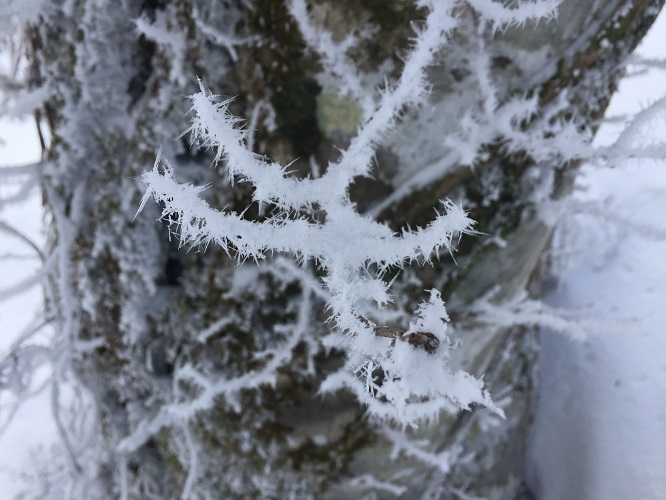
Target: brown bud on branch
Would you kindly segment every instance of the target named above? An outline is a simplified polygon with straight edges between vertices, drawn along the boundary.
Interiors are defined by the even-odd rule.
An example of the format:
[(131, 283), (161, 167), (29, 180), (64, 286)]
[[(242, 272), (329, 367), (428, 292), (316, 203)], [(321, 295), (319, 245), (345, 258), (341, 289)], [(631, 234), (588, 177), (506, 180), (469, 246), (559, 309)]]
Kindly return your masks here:
[(398, 328), (386, 326), (373, 326), (365, 317), (359, 317), (366, 325), (374, 327), (373, 328), (375, 335), (383, 337), (405, 341), (414, 347), (422, 349), (431, 354), (435, 352), (439, 345), (439, 340), (432, 332), (407, 332)]

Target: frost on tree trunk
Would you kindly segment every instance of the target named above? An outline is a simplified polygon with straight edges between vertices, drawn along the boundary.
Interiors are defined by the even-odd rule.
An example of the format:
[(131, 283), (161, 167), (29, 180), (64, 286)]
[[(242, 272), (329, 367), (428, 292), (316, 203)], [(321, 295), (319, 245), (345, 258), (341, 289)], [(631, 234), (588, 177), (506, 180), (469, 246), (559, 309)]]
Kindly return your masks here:
[[(451, 3), (455, 23), (426, 71), (431, 90), (424, 104), (398, 109), (398, 121), (375, 148), (371, 178), (359, 176), (349, 190), (358, 211), (397, 230), (426, 227), (436, 216), (440, 200), (448, 198), (468, 211), (480, 234), (462, 236), (453, 259), (447, 252), (428, 264), (388, 268), (383, 280), (392, 281), (393, 305), (370, 321), (392, 329), (406, 329), (404, 311), (414, 311), (432, 287), (441, 290), (450, 319), (449, 335), (454, 345), (449, 364), (481, 378), (504, 418), (481, 406), (441, 415), (408, 429), (368, 418), (365, 405), (347, 391), (319, 395), (320, 382), (345, 364), (344, 350), (321, 342), (334, 326), (324, 299), (305, 284), (327, 276), (310, 261), (300, 268), (289, 256), (274, 254), (258, 265), (250, 259), (239, 266), (234, 253), (212, 243), (205, 248), (178, 248), (179, 214), (171, 212), (160, 225), (161, 206), (151, 202), (135, 217), (145, 188), (137, 179), (153, 165), (159, 147), (179, 182), (210, 187), (200, 194), (211, 206), (244, 214), (245, 219), (264, 223), (276, 215), (271, 206), (254, 203), (251, 182), (230, 183), (223, 166), (210, 167), (217, 152), (180, 135), (190, 124), (188, 96), (200, 92), (197, 77), (216, 94), (235, 97), (227, 111), (246, 120), (246, 148), (289, 168), (295, 178), (321, 178), (349, 145), (382, 96), (372, 89), (396, 86), (429, 11), (429, 3), (400, 0), (225, 1), (183, 0), (80, 0), (42, 1), (39, 19), (28, 26), (32, 84), (50, 93), (40, 112), (51, 133), (42, 180), (45, 204), (50, 215), (50, 242), (55, 265), (53, 294), (46, 299), (60, 331), (57, 365), (76, 374), (94, 402), (98, 424), (85, 450), (73, 437), (67, 445), (80, 490), (130, 498), (386, 498), (529, 497), (523, 482), (525, 441), (533, 413), (538, 342), (535, 325), (547, 312), (536, 307), (552, 225), (548, 208), (566, 195), (586, 147), (580, 137), (591, 137), (622, 72), (624, 62), (655, 18), (662, 1), (563, 1), (556, 19), (529, 19), (503, 26), (498, 20), (537, 5), (527, 2), (507, 7), (485, 0)], [(327, 217), (316, 208), (302, 217)]]

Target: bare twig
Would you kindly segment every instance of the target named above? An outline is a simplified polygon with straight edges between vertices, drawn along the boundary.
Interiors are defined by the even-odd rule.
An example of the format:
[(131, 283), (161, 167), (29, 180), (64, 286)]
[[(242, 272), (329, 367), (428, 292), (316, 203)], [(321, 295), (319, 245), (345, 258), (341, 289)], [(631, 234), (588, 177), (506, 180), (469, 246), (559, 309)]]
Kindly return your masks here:
[(410, 332), (394, 327), (373, 325), (365, 317), (360, 317), (361, 321), (367, 325), (372, 327), (375, 335), (383, 337), (405, 341), (414, 347), (422, 349), (431, 354), (435, 352), (439, 346), (439, 340), (432, 332)]

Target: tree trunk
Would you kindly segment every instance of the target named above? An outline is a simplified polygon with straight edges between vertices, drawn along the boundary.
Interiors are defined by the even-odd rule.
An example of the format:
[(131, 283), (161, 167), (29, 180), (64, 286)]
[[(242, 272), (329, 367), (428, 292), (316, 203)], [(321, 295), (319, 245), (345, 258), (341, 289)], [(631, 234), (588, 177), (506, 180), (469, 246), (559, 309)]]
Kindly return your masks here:
[[(197, 76), (218, 95), (237, 96), (230, 107), (237, 116), (247, 117), (254, 151), (287, 165), (302, 178), (334, 161), (357, 129), (360, 103), (338, 94), (323, 80), (320, 57), (309, 49), (282, 0), (208, 2), (195, 0), (50, 1), (40, 22), (29, 28), (36, 83), (47, 86), (52, 96), (42, 111), (52, 132), (42, 184), (45, 204), (51, 216), (50, 245), (58, 266), (50, 308), (58, 323), (62, 365), (71, 365), (93, 399), (99, 415), (94, 460), (72, 442), (72, 460), (88, 483), (93, 479), (106, 497), (124, 495), (132, 498), (380, 498), (456, 498), (462, 494), (490, 498), (529, 498), (523, 480), (525, 442), (534, 410), (538, 340), (534, 326), (482, 321), (474, 302), (486, 298), (499, 310), (508, 309), (525, 290), (537, 299), (546, 273), (542, 257), (554, 229), (539, 206), (567, 195), (579, 162), (535, 157), (532, 152), (511, 149), (491, 122), (482, 149), (468, 155), (463, 116), (466, 112), (483, 114), (481, 98), (487, 91), (474, 64), (480, 54), (487, 57), (497, 111), (517, 95), (534, 96), (537, 108), (519, 126), (528, 135), (540, 117), (553, 113), (553, 120), (576, 117), (580, 127), (595, 130), (621, 75), (626, 57), (643, 37), (661, 7), (662, 1), (563, 1), (557, 22), (531, 22), (494, 33), (479, 23), (470, 5), (460, 4), (460, 25), (430, 71), (432, 90), (427, 106), (405, 110), (398, 125), (377, 151), (374, 179), (359, 178), (350, 191), (357, 208), (394, 228), (426, 226), (442, 198), (461, 201), (482, 234), (462, 237), (457, 255), (397, 273), (393, 287), (398, 305), (410, 311), (423, 297), (423, 289), (442, 289), (456, 336), (463, 342), (451, 362), (483, 379), (507, 416), (504, 421), (481, 407), (441, 418), (405, 433), (366, 418), (363, 406), (349, 394), (321, 397), (317, 392), (319, 381), (341, 364), (343, 353), (303, 341), (294, 347), (291, 361), (280, 368), (277, 383), (239, 392), (236, 399), (219, 397), (181, 425), (147, 426), (168, 403), (188, 403), (198, 395), (196, 386), (176, 374), (188, 363), (213, 379), (241, 376), (264, 365), (253, 355), (286, 339), (306, 296), (296, 280), (279, 280), (270, 269), (282, 261), (239, 265), (220, 248), (181, 249), (158, 220), (161, 208), (151, 203), (134, 219), (144, 189), (135, 179), (152, 166), (159, 147), (181, 180), (211, 187), (203, 194), (212, 206), (231, 208), (259, 221), (271, 215), (252, 203), (250, 186), (242, 182), (230, 188), (223, 168), (211, 169), (212, 153), (178, 138), (187, 127), (187, 95), (198, 91)], [(311, 21), (338, 40), (371, 26), (350, 52), (359, 75), (378, 84), (398, 78), (416, 24), (425, 13), (404, 0), (310, 1)], [(311, 311), (311, 338), (321, 338), (327, 329), (325, 304), (314, 300)]]

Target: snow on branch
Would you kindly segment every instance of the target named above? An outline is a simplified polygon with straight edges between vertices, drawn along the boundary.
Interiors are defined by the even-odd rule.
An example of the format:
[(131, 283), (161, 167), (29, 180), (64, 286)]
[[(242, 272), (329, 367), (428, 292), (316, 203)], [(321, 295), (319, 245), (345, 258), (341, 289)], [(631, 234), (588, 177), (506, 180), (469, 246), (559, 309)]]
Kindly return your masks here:
[(571, 312), (550, 306), (538, 300), (530, 299), (525, 291), (519, 294), (510, 301), (499, 306), (491, 301), (496, 290), (494, 290), (476, 302), (468, 313), (483, 324), (489, 324), (509, 328), (516, 325), (535, 326), (563, 333), (574, 339), (581, 340), (587, 338), (589, 333), (593, 331), (594, 325), (579, 318), (573, 316)]
[(170, 58), (172, 63), (171, 74), (172, 80), (181, 84), (185, 84), (184, 58), (185, 50), (187, 44), (186, 37), (184, 33), (166, 25), (166, 21), (164, 16), (157, 16), (154, 22), (149, 19), (146, 14), (143, 14), (134, 20), (136, 32), (169, 51)]
[[(424, 101), (428, 92), (426, 69), (432, 62), (437, 51), (443, 46), (447, 35), (458, 25), (453, 12), (455, 4), (447, 5), (443, 2), (432, 2), (424, 29), (417, 31), (413, 48), (405, 63), (402, 73), (394, 88), (387, 85), (379, 105), (361, 128), (337, 164), (330, 167), (322, 179), (328, 180), (334, 190), (334, 194), (340, 194), (340, 190), (345, 190), (355, 176), (368, 176), (375, 148), (381, 140), (396, 124), (398, 115), (405, 106), (418, 105)], [(428, 5), (422, 1), (423, 6)]]
[(18, 177), (31, 176), (37, 176), (42, 166), (43, 166), (42, 162), (37, 162), (32, 164), (15, 166), (4, 166), (0, 167), (0, 179), (10, 179)]
[(237, 45), (247, 44), (253, 40), (250, 38), (237, 38), (211, 26), (204, 21), (196, 7), (192, 11), (192, 17), (198, 30), (211, 42), (223, 47), (228, 51), (232, 61), (236, 62), (238, 59), (238, 54), (235, 47)]
[[(666, 94), (642, 110), (635, 114), (612, 146), (607, 151), (601, 150), (601, 153), (611, 157), (615, 157), (619, 156), (627, 158), (634, 156), (639, 156), (641, 157), (650, 156), (660, 159), (664, 157), (666, 149), (662, 143), (651, 149), (650, 146), (636, 146), (637, 143), (643, 142), (646, 135), (645, 130), (652, 126), (657, 122), (663, 123), (666, 119)], [(639, 155), (640, 152), (644, 153)]]
[(242, 181), (251, 182), (255, 187), (254, 200), (261, 203), (273, 203), (284, 209), (295, 209), (310, 205), (321, 197), (325, 191), (325, 185), (319, 180), (305, 180), (301, 181), (289, 176), (287, 168), (275, 163), (270, 162), (247, 149), (247, 131), (238, 127), (240, 120), (229, 113), (228, 108), (231, 100), (216, 101), (218, 96), (213, 95), (204, 88), (203, 83), (199, 81), (201, 92), (190, 96), (193, 104), (192, 110), (194, 113), (191, 127), (186, 131), (192, 134), (193, 141), (199, 141), (201, 146), (216, 149), (215, 163), (224, 159), (232, 183), (236, 176)]
[(448, 200), (441, 203), (446, 211), (425, 228), (412, 231), (405, 230), (398, 236), (385, 225), (359, 215), (348, 208), (341, 207), (338, 217), (323, 223), (315, 223), (283, 213), (260, 223), (248, 220), (233, 212), (228, 213), (211, 208), (199, 195), (205, 188), (177, 183), (173, 176), (173, 170), (166, 163), (160, 171), (159, 157), (154, 169), (141, 176), (147, 187), (140, 206), (139, 212), (152, 196), (163, 204), (162, 219), (177, 225), (181, 245), (206, 247), (213, 241), (230, 254), (234, 251), (240, 260), (251, 258), (263, 261), (268, 251), (294, 254), (304, 260), (314, 259), (327, 268), (337, 270), (360, 269), (370, 264), (378, 264), (382, 270), (413, 260), (429, 260), (430, 255), (444, 249), (452, 252), (454, 235), (470, 231), (473, 223), (463, 210)]
[(421, 462), (432, 466), (445, 474), (449, 472), (453, 463), (458, 459), (463, 450), (459, 446), (455, 446), (435, 454), (427, 449), (432, 444), (425, 440), (419, 440), (409, 439), (405, 434), (386, 427), (382, 429), (382, 435), (388, 439), (392, 444), (391, 457), (395, 459), (401, 454), (413, 457), (417, 459)]
[[(181, 245), (204, 248), (213, 242), (238, 259), (260, 261), (275, 253), (293, 255), (302, 263), (313, 261), (320, 270), (334, 332), (323, 340), (326, 346), (344, 347), (347, 352), (346, 368), (328, 377), (319, 389), (323, 392), (349, 389), (367, 404), (371, 416), (412, 426), (425, 419), (435, 418), (443, 411), (453, 412), (480, 403), (500, 414), (479, 380), (462, 371), (452, 371), (448, 366), (449, 350), (454, 347), (447, 337), (448, 316), (438, 291), (432, 289), (408, 327), (400, 329), (377, 324), (365, 314), (370, 303), (379, 311), (391, 302), (390, 284), (381, 278), (389, 268), (427, 262), (442, 250), (453, 253), (455, 240), (463, 233), (472, 233), (473, 222), (462, 209), (446, 199), (441, 202), (443, 208), (426, 227), (394, 233), (389, 227), (357, 212), (347, 191), (356, 176), (368, 174), (376, 146), (393, 125), (404, 106), (421, 104), (427, 96), (425, 71), (456, 24), (451, 5), (435, 2), (427, 5), (431, 10), (422, 28), (418, 29), (401, 77), (392, 88), (387, 85), (373, 114), (364, 123), (338, 163), (329, 166), (325, 174), (317, 179), (299, 179), (288, 173), (288, 168), (248, 151), (246, 132), (239, 127), (239, 119), (228, 113), (229, 100), (220, 100), (200, 85), (201, 91), (192, 96), (193, 123), (189, 130), (195, 142), (215, 150), (215, 163), (223, 160), (231, 181), (250, 182), (254, 187), (253, 200), (274, 205), (276, 215), (260, 223), (246, 219), (241, 214), (212, 208), (201, 196), (205, 188), (176, 182), (174, 170), (158, 157), (153, 169), (142, 176), (146, 189), (139, 212), (151, 197), (163, 206), (161, 218), (180, 239)], [(125, 451), (135, 448), (158, 429), (177, 420), (181, 425), (197, 412), (210, 406), (218, 395), (232, 402), (236, 391), (273, 383), (271, 372), (291, 359), (289, 345), (307, 334), (300, 323), (290, 342), (261, 369), (236, 379), (211, 382), (192, 368), (183, 367), (179, 373), (203, 388), (196, 400), (165, 407), (151, 422), (145, 422), (123, 444)], [(326, 217), (307, 218), (299, 214), (310, 213), (315, 203)], [(304, 296), (314, 292), (303, 283)], [(305, 6), (296, 1), (291, 8)]]
[[(304, 261), (312, 259), (327, 272), (324, 282), (330, 295), (329, 306), (339, 331), (347, 334), (342, 339), (350, 351), (350, 369), (345, 376), (332, 377), (322, 386), (322, 390), (333, 390), (347, 386), (359, 395), (381, 395), (383, 401), (370, 406), (375, 415), (413, 424), (426, 415), (434, 416), (443, 408), (452, 409), (451, 402), (463, 409), (476, 402), (492, 405), (480, 382), (467, 374), (449, 372), (445, 364), (449, 346), (446, 339), (445, 310), (438, 293), (433, 290), (430, 300), (419, 308), (420, 316), (402, 336), (407, 342), (394, 342), (399, 336), (382, 335), (383, 329), (355, 313), (359, 303), (370, 300), (381, 307), (390, 301), (387, 283), (379, 277), (369, 277), (367, 271), (370, 265), (376, 265), (380, 274), (391, 266), (401, 266), (412, 260), (429, 260), (431, 255), (442, 249), (452, 252), (454, 238), (458, 234), (471, 231), (472, 222), (461, 209), (449, 201), (443, 202), (445, 212), (437, 217), (428, 227), (396, 235), (386, 226), (359, 215), (348, 207), (339, 207), (341, 214), (322, 223), (314, 223), (285, 213), (260, 223), (247, 220), (237, 214), (217, 211), (200, 198), (201, 188), (176, 182), (168, 164), (161, 170), (157, 161), (155, 168), (142, 177), (148, 187), (140, 208), (152, 197), (163, 204), (162, 219), (178, 226), (177, 231), (183, 245), (204, 247), (213, 242), (242, 259), (263, 260), (268, 252), (292, 253)], [(390, 378), (381, 382), (368, 378), (374, 367), (382, 368)], [(250, 387), (257, 374), (252, 374), (252, 379), (244, 380), (238, 389)], [(418, 381), (418, 398), (410, 386)], [(446, 404), (433, 401), (441, 397), (447, 400)], [(234, 385), (225, 380), (224, 388)], [(422, 368), (430, 366), (430, 370), (425, 374)], [(412, 365), (407, 372), (402, 368)], [(398, 407), (401, 413), (393, 414)]]
[(201, 411), (210, 408), (216, 398), (224, 397), (226, 402), (240, 412), (238, 397), (241, 391), (256, 388), (264, 385), (275, 386), (277, 378), (277, 369), (292, 360), (292, 352), (300, 342), (304, 340), (310, 328), (311, 291), (305, 291), (299, 306), (297, 318), (289, 337), (279, 348), (257, 353), (254, 358), (270, 358), (262, 368), (237, 377), (230, 378), (222, 377), (213, 381), (189, 364), (180, 367), (175, 374), (175, 387), (182, 381), (186, 381), (200, 388), (199, 394), (193, 399), (178, 400), (180, 391), (174, 390), (175, 401), (162, 407), (158, 413), (150, 420), (141, 422), (134, 431), (118, 445), (119, 452), (131, 452), (136, 450), (162, 428), (174, 425), (185, 428), (190, 420)]
[(322, 30), (313, 23), (308, 12), (305, 0), (291, 0), (286, 3), (290, 13), (296, 22), (307, 45), (320, 56), (327, 75), (333, 81), (337, 91), (342, 95), (351, 94), (361, 106), (366, 117), (370, 114), (374, 105), (374, 100), (359, 78), (359, 71), (351, 59), (346, 54), (348, 50), (357, 44), (357, 38), (349, 34), (341, 42), (336, 42), (330, 33)]

